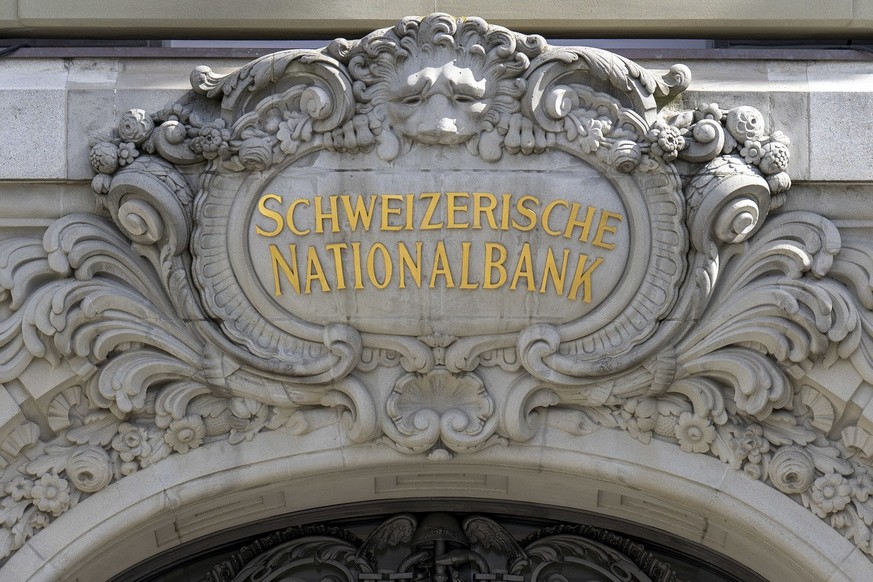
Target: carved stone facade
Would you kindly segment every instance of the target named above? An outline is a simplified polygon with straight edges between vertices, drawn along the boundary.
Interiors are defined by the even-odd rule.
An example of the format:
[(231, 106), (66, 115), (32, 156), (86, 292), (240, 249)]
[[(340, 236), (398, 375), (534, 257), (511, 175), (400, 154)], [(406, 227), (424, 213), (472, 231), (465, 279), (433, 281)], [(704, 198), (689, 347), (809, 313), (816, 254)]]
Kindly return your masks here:
[[(593, 582), (682, 582), (670, 565), (657, 557), (642, 545), (607, 530), (582, 525), (560, 524), (542, 528), (518, 540), (498, 520), (482, 515), (468, 515), (461, 522), (455, 514), (429, 513), (419, 520), (414, 514), (401, 514), (390, 517), (369, 531), (363, 540), (345, 528), (318, 525), (289, 528), (260, 538), (214, 566), (204, 575), (205, 582), (269, 582), (288, 579), (293, 575), (295, 580), (326, 579), (353, 582), (369, 580), (432, 580), (436, 581), (487, 580), (503, 582), (585, 580)], [(386, 549), (396, 549), (393, 555), (386, 555)]]
[(597, 431), (622, 431), (639, 442), (663, 441), (690, 455), (709, 455), (744, 475), (750, 487), (771, 487), (807, 509), (869, 556), (873, 505), (873, 438), (863, 419), (836, 425), (834, 405), (809, 376), (847, 365), (866, 383), (873, 383), (873, 239), (843, 230), (822, 214), (790, 206), (789, 127), (771, 127), (760, 110), (743, 104), (674, 102), (689, 85), (692, 73), (682, 64), (657, 73), (601, 49), (559, 47), (473, 18), (407, 18), (356, 41), (337, 40), (322, 50), (291, 50), (262, 57), (226, 76), (200, 66), (191, 73), (192, 91), (160, 111), (133, 109), (121, 115), (112, 133), (91, 146), (92, 186), (105, 213), (71, 214), (53, 221), (41, 236), (11, 234), (0, 239), (0, 383), (13, 383), (39, 360), (70, 371), (72, 379), (3, 433), (0, 554), (8, 557), (78, 504), (118, 483), (195, 449), (242, 443), (274, 430), (301, 436), (340, 422), (347, 445), (371, 443), (446, 464), (492, 447), (517, 447), (555, 429), (580, 438)]

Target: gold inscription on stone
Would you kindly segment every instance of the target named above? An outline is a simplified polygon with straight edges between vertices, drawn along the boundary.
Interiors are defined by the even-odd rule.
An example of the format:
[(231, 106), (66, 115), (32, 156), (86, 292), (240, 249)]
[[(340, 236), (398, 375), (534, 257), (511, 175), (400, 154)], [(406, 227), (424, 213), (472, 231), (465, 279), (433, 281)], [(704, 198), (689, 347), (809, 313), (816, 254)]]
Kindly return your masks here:
[[(575, 301), (591, 303), (593, 282), (601, 265), (616, 246), (624, 216), (619, 212), (558, 198), (544, 203), (535, 195), (494, 194), (489, 192), (426, 192), (415, 194), (386, 193), (365, 195), (351, 194), (291, 198), (271, 192), (260, 196), (253, 224), (257, 236), (272, 239), (286, 233), (294, 241), (288, 244), (268, 243), (274, 296), (366, 288), (438, 288), (470, 290), (523, 289), (541, 294), (550, 293)], [(316, 243), (325, 236), (342, 232), (354, 237), (368, 233), (429, 232), (442, 230), (446, 234), (429, 244), (419, 240), (392, 240), (371, 235), (361, 241)], [(530, 240), (506, 246), (512, 236), (501, 234), (514, 231), (521, 233), (541, 232), (548, 245), (538, 267)], [(448, 231), (494, 231), (496, 240), (474, 243)], [(579, 252), (578, 243), (585, 243), (584, 252)], [(565, 247), (571, 240), (574, 247)]]

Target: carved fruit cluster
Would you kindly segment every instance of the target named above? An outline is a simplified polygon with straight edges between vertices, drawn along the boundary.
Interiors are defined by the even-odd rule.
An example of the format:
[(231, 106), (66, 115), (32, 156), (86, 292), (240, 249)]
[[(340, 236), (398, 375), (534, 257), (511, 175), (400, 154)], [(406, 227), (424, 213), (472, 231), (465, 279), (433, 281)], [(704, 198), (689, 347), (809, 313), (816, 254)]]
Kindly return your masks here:
[(762, 113), (754, 107), (744, 106), (723, 110), (715, 102), (691, 111), (684, 111), (665, 114), (651, 128), (646, 135), (650, 144), (650, 153), (666, 161), (681, 160), (697, 162), (709, 161), (720, 155), (737, 155), (764, 176), (773, 194), (780, 194), (788, 190), (791, 184), (790, 178), (786, 172), (790, 157), (788, 137), (780, 131), (767, 132), (767, 124)]

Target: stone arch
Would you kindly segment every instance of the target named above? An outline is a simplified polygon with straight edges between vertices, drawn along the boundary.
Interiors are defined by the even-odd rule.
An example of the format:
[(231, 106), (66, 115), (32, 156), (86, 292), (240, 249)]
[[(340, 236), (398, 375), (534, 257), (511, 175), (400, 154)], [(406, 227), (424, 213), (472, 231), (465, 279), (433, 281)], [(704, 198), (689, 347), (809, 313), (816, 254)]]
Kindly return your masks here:
[(426, 497), (471, 498), (537, 503), (599, 513), (668, 531), (738, 561), (769, 580), (846, 581), (863, 579), (870, 565), (861, 551), (793, 501), (760, 483), (750, 486), (746, 478), (710, 457), (696, 456), (690, 460), (676, 448), (660, 442), (645, 446), (620, 434), (601, 432), (576, 440), (548, 430), (539, 444), (508, 448), (493, 448), (440, 466), (422, 459), (414, 460), (380, 446), (323, 447), (326, 434), (293, 438), (280, 432), (261, 435), (258, 442), (204, 448), (165, 460), (159, 471), (147, 469), (116, 483), (67, 512), (47, 534), (34, 537), (3, 566), (9, 581), (60, 582), (106, 579), (158, 553), (210, 533), (286, 513), (352, 502)]
[[(751, 106), (658, 109), (690, 83), (686, 66), (655, 74), (622, 57), (594, 49), (549, 47), (542, 40), (471, 19), (436, 15), (407, 19), (355, 42), (337, 41), (321, 51), (287, 51), (259, 59), (224, 77), (200, 66), (192, 74), (193, 91), (159, 113), (133, 109), (122, 115), (113, 134), (91, 148), (92, 187), (108, 213), (59, 217), (42, 232), (0, 239), (0, 356), (3, 511), (0, 545), (4, 571), (27, 572), (30, 560), (59, 577), (132, 523), (157, 540), (178, 538), (176, 507), (192, 512), (217, 494), (255, 495), (259, 479), (295, 483), (314, 470), (319, 494), (333, 478), (375, 478), (398, 467), (451, 475), (457, 466), (514, 480), (506, 494), (516, 501), (579, 503), (579, 482), (603, 480), (608, 512), (631, 512), (620, 500), (642, 490), (668, 529), (688, 525), (681, 508), (690, 503), (699, 514), (761, 543), (724, 550), (776, 577), (794, 563), (827, 577), (861, 567), (834, 530), (869, 555), (873, 507), (873, 425), (865, 405), (873, 378), (872, 243), (813, 210), (787, 205), (789, 140)], [(578, 284), (602, 303), (570, 317), (559, 307), (506, 322), (494, 294), (464, 303), (445, 288), (380, 303), (379, 284), (311, 317), (299, 296), (283, 307), (270, 296), (270, 267), (279, 279), (279, 258), (258, 275), (240, 249), (260, 235), (250, 219), (265, 201), (260, 187), (280, 174), (289, 188), (310, 172), (409, 172), (421, 185), (433, 178), (436, 162), (471, 173), (528, 172), (528, 189), (544, 174), (567, 169), (566, 189), (579, 182), (605, 188), (591, 201), (580, 191), (541, 206), (600, 212), (600, 235), (627, 225), (630, 259), (613, 265), (613, 283), (598, 294), (583, 271), (600, 264), (576, 247)], [(429, 183), (405, 203), (426, 215), (429, 201), (450, 199)], [(467, 327), (462, 305), (496, 324), (482, 333)], [(380, 326), (362, 324), (351, 315), (360, 300), (365, 312), (380, 312)], [(477, 251), (472, 241), (456, 239), (460, 263)], [(399, 58), (410, 67), (398, 83), (389, 66)], [(262, 476), (248, 477), (246, 459), (265, 463)], [(169, 519), (170, 534), (149, 530), (149, 520)], [(772, 565), (761, 548), (774, 546), (786, 560)], [(549, 229), (543, 207), (541, 237), (573, 238)], [(441, 116), (433, 127), (408, 120), (430, 116), (430, 106)], [(366, 243), (397, 229), (365, 230)], [(405, 82), (432, 76), (407, 96)], [(322, 290), (342, 285), (321, 272)]]

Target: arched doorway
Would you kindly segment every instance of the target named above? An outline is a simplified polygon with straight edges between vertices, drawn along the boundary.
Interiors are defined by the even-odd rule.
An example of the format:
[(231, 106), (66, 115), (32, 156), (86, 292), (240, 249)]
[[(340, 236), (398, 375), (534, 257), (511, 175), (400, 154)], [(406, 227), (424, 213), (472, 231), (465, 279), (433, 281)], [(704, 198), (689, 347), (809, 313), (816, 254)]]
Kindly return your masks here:
[[(869, 563), (861, 551), (798, 504), (766, 486), (750, 486), (743, 475), (726, 469), (718, 460), (703, 456), (689, 457), (679, 449), (661, 441), (644, 445), (618, 432), (605, 431), (574, 440), (555, 431), (545, 431), (546, 443), (489, 449), (445, 463), (417, 460), (378, 445), (324, 446), (337, 427), (327, 427), (318, 434), (293, 438), (281, 431), (260, 435), (256, 441), (200, 448), (165, 460), (160, 470), (145, 469), (77, 505), (59, 519), (53, 536), (36, 536), (6, 563), (5, 572), (14, 572), (14, 581), (53, 582), (108, 580), (171, 549), (191, 543), (228, 530), (256, 537), (289, 525), (287, 515), (305, 516), (296, 525), (360, 515), (445, 510), (467, 512), (466, 499), (484, 499), (508, 509), (487, 508), (487, 514), (522, 514), (517, 507), (537, 507), (537, 517), (590, 524), (651, 540), (668, 531), (679, 547), (703, 546), (714, 555), (723, 555), (768, 581), (860, 580), (869, 572)], [(441, 506), (422, 506), (422, 499), (441, 499)], [(334, 512), (343, 505), (346, 513)]]
[(355, 580), (565, 580), (664, 582), (764, 582), (763, 578), (741, 564), (704, 547), (664, 531), (594, 514), (526, 503), (455, 499), (417, 499), (342, 505), (281, 516), (204, 536), (137, 564), (112, 578), (111, 582), (221, 582), (259, 580), (348, 580), (350, 572)]

